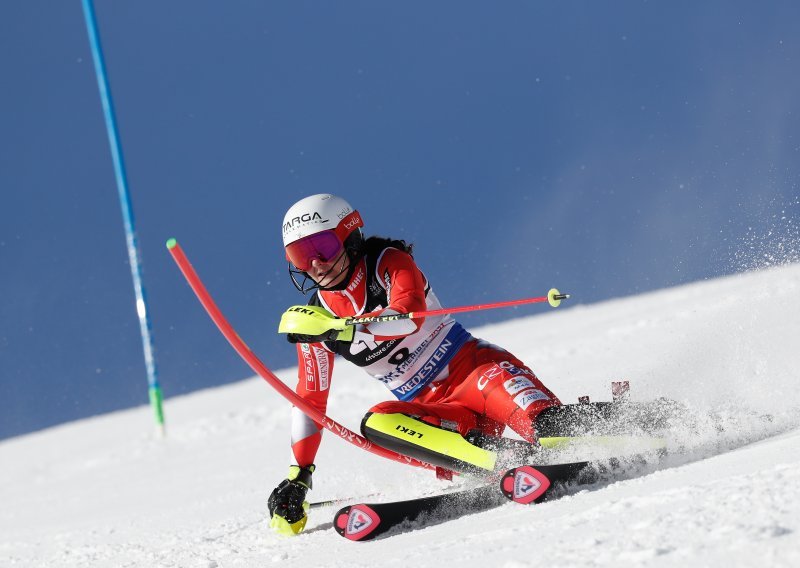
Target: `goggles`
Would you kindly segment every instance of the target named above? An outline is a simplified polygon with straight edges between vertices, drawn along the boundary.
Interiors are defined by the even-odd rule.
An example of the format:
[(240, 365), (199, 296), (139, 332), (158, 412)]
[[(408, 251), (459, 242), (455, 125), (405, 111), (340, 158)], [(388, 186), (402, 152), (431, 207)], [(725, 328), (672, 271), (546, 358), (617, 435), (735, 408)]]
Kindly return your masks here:
[(316, 259), (322, 262), (329, 262), (336, 259), (343, 250), (343, 243), (337, 235), (335, 230), (326, 230), (303, 238), (290, 244), (285, 247), (287, 259), (298, 269), (304, 272), (308, 272), (312, 266), (312, 261)]

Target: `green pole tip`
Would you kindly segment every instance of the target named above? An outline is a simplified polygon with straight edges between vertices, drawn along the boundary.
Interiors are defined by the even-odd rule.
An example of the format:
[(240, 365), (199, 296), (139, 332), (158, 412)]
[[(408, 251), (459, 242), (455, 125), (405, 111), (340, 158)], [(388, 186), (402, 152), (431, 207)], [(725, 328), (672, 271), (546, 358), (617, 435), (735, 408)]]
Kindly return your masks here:
[(177, 245), (177, 242), (175, 238), (171, 238), (167, 240), (166, 244), (167, 248), (171, 250), (172, 249)]

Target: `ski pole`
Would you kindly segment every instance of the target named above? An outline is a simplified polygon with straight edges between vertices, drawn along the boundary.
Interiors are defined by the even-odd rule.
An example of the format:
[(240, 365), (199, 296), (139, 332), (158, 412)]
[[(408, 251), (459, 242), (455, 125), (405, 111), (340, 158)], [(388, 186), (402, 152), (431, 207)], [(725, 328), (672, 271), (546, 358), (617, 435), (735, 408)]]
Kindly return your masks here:
[(348, 497), (315, 502), (309, 504), (310, 509), (322, 508), (332, 506), (339, 506), (352, 503), (358, 503), (382, 496), (382, 493), (377, 492), (359, 497)]
[(508, 301), (440, 309), (435, 310), (411, 312), (407, 313), (383, 315), (372, 315), (368, 314), (346, 319), (344, 323), (346, 325), (364, 324), (378, 322), (392, 321), (404, 319), (415, 319), (455, 313), (484, 310), (528, 304), (548, 302), (553, 307), (558, 307), (562, 301), (569, 298), (570, 294), (561, 294), (557, 289), (552, 288), (546, 296)]

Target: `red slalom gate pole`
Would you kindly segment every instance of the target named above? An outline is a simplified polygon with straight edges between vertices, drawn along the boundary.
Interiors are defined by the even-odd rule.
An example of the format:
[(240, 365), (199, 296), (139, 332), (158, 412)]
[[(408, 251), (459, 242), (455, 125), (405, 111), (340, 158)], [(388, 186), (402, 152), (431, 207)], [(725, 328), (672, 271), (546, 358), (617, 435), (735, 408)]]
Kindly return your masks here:
[(218, 308), (180, 246), (175, 239), (168, 239), (167, 244), (168, 250), (192, 289), (211, 318), (228, 341), (249, 366), (282, 396), (312, 419), (345, 440), (358, 447), (380, 456), (414, 466), (433, 470), (437, 468), (426, 462), (374, 445), (366, 439), (338, 423), (309, 404), (288, 387), (273, 373), (268, 369), (239, 336)]
[(547, 296), (507, 301), (450, 308), (444, 308), (435, 310), (411, 312), (404, 314), (374, 315), (367, 314), (360, 316), (349, 318), (344, 322), (348, 325), (363, 324), (404, 319), (415, 319), (441, 315), (483, 310), (500, 308), (528, 304), (548, 302), (553, 307), (558, 307), (562, 300), (570, 298), (570, 294), (562, 294), (554, 288), (549, 291)]

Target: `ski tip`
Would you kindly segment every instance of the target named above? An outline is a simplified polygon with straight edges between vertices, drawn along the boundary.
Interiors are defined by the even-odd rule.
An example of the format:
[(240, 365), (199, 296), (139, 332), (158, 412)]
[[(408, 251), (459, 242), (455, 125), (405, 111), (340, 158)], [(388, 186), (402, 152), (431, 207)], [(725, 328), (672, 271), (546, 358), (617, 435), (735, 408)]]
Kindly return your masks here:
[(177, 247), (177, 242), (175, 238), (169, 238), (166, 243), (166, 247), (170, 250), (172, 250), (176, 245)]
[(358, 504), (356, 505), (348, 506), (338, 511), (334, 517), (334, 527), (338, 534), (351, 541), (356, 541), (369, 540), (381, 532), (379, 528), (381, 524), (381, 518), (372, 508), (365, 504)]
[(547, 492), (551, 485), (551, 480), (540, 470), (532, 466), (521, 466), (507, 471), (501, 480), (501, 491), (508, 499), (521, 504), (529, 504), (537, 502), (541, 500)]

